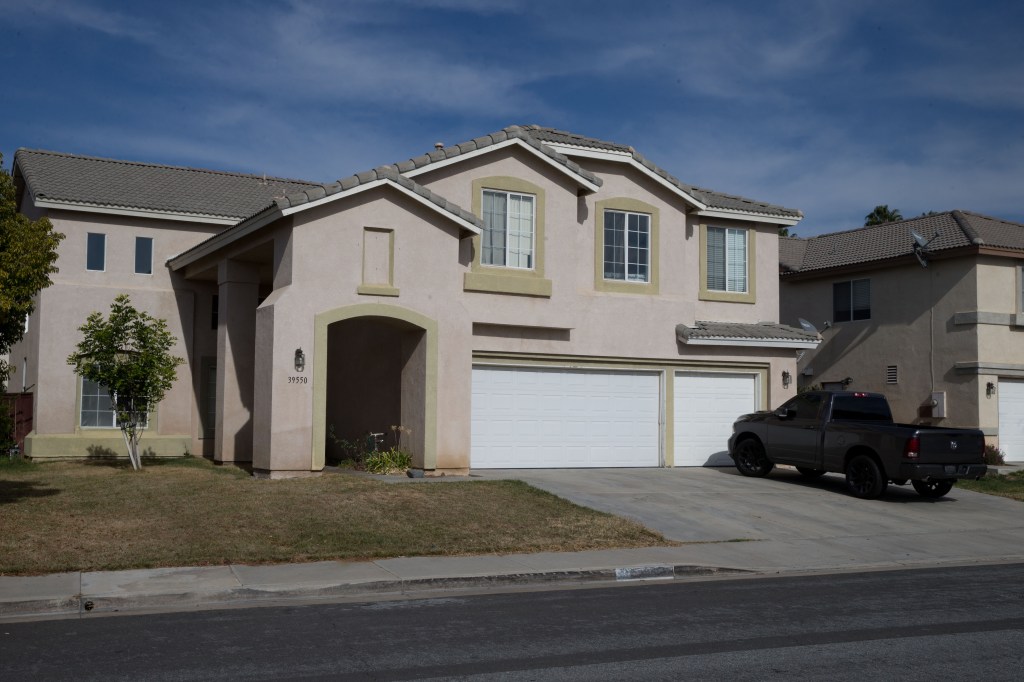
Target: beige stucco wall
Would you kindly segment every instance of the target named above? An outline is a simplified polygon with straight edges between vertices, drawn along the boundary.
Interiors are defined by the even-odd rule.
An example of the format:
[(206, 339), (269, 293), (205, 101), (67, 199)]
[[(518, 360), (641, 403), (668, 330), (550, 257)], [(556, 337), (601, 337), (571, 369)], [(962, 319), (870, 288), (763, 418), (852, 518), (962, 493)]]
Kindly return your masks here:
[[(78, 329), (92, 311), (108, 312), (111, 301), (122, 292), (130, 295), (134, 306), (164, 320), (178, 341), (172, 352), (188, 361), (179, 369), (177, 381), (158, 408), (156, 418), (143, 437), (142, 448), (154, 454), (169, 456), (201, 451), (192, 368), (195, 342), (202, 344), (203, 334), (195, 329), (197, 296), (206, 288), (200, 283), (186, 283), (163, 266), (165, 259), (203, 240), (220, 228), (206, 225), (53, 210), (47, 213), (57, 231), (66, 235), (58, 250), (57, 273), (52, 276), (53, 284), (39, 293), (37, 309), (30, 321), (30, 335), (14, 348), (16, 356), (29, 358), (29, 383), (34, 394), (34, 430), (26, 440), (26, 453), (33, 457), (85, 456), (91, 447), (107, 449), (121, 455), (124, 449), (119, 430), (80, 427), (80, 381), (66, 361), (80, 338)], [(86, 271), (86, 236), (89, 231), (106, 234), (105, 270), (101, 272)], [(153, 275), (134, 274), (135, 236), (153, 237)], [(26, 196), (25, 213), (41, 215)]]
[[(889, 397), (897, 420), (937, 423), (941, 425), (978, 427), (993, 435), (998, 425), (998, 401), (986, 395), (986, 382), (998, 382), (999, 373), (963, 369), (963, 365), (996, 365), (1024, 367), (1024, 347), (1020, 342), (1022, 328), (1010, 323), (1018, 305), (1017, 261), (1012, 258), (968, 255), (949, 259), (933, 258), (926, 269), (909, 260), (903, 264), (816, 278), (785, 279), (781, 285), (781, 318), (784, 323), (796, 324), (799, 316), (811, 321), (822, 330), (823, 343), (799, 362), (801, 373), (812, 367), (814, 376), (801, 376), (801, 385), (854, 378), (850, 388), (884, 392)], [(832, 318), (832, 283), (867, 277), (871, 279), (871, 320), (837, 323), (825, 330), (822, 323)], [(935, 419), (926, 406), (933, 390), (946, 393), (946, 419)], [(886, 366), (899, 367), (899, 384), (886, 384)]]

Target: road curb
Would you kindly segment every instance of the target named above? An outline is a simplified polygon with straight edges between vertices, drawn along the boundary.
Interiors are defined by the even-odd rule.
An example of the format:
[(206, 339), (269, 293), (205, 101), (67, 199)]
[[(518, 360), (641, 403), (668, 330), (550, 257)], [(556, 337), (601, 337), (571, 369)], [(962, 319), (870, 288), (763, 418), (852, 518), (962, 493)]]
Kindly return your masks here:
[(54, 599), (37, 599), (0, 602), (0, 620), (97, 615), (143, 611), (182, 610), (205, 607), (248, 605), (263, 602), (283, 602), (365, 597), (369, 599), (386, 595), (420, 594), (434, 592), (551, 585), (572, 585), (678, 579), (719, 575), (737, 575), (757, 573), (751, 570), (690, 565), (655, 564), (612, 568), (506, 573), (500, 574), (359, 581), (326, 585), (243, 585), (226, 589), (181, 591), (175, 590), (159, 593), (122, 595), (100, 594), (83, 594)]

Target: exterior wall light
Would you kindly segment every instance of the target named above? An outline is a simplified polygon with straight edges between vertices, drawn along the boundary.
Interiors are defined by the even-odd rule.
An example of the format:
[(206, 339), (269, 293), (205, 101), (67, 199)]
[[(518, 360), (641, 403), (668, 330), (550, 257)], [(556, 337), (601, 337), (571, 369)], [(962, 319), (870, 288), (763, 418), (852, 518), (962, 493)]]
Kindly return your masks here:
[(296, 348), (294, 356), (294, 367), (297, 372), (303, 372), (305, 365), (306, 358), (304, 353), (301, 348)]
[(996, 383), (989, 381), (986, 385), (986, 396), (989, 398), (996, 394)]
[(792, 377), (791, 373), (787, 370), (782, 370), (782, 382), (783, 388), (787, 388), (791, 385)]

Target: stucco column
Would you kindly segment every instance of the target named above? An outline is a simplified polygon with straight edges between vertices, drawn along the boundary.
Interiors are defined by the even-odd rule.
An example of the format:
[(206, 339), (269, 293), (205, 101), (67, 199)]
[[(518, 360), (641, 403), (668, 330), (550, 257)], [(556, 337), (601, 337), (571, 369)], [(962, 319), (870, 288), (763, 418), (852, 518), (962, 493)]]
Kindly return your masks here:
[(217, 404), (215, 462), (248, 462), (252, 460), (255, 333), (259, 278), (258, 270), (254, 265), (228, 260), (220, 262), (218, 270), (219, 295), (217, 342)]

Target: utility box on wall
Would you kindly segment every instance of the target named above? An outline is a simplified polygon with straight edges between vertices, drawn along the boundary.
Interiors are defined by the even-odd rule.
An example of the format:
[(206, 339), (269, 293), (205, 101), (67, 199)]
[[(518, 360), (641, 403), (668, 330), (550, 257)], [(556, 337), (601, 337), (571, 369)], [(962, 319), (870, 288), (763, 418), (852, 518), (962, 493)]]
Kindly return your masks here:
[(946, 418), (946, 392), (931, 392), (931, 407), (932, 405), (931, 416), (934, 418)]

